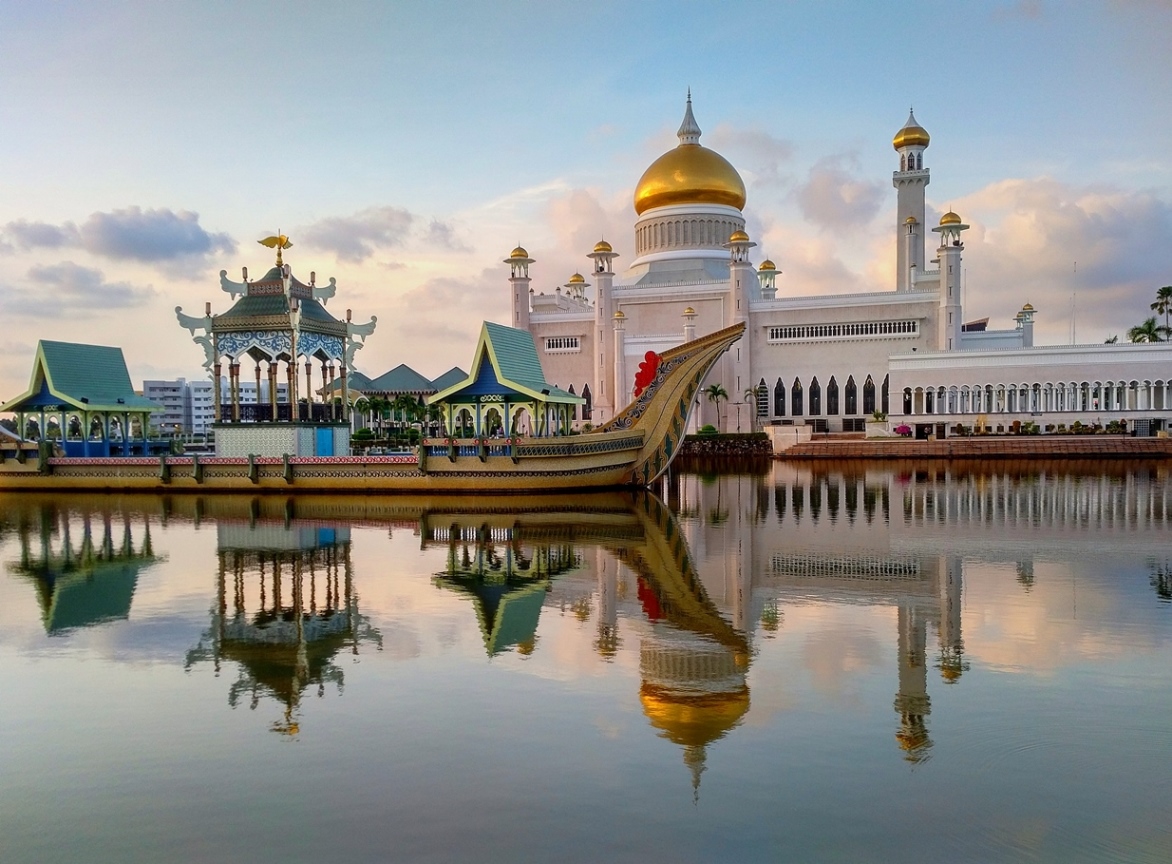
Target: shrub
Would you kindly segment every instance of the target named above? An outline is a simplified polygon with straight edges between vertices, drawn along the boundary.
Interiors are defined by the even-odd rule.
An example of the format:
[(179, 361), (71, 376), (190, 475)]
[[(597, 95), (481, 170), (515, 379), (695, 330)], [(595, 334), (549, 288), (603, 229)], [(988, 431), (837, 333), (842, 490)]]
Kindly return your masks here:
[(912, 430), (910, 426), (906, 424), (900, 424), (893, 429), (892, 431), (896, 434), (903, 437), (907, 437), (912, 434)]
[(368, 428), (364, 427), (355, 431), (351, 436), (352, 440), (371, 440), (375, 437), (373, 431)]
[(717, 435), (717, 429), (711, 424), (706, 424), (696, 431), (698, 435)]

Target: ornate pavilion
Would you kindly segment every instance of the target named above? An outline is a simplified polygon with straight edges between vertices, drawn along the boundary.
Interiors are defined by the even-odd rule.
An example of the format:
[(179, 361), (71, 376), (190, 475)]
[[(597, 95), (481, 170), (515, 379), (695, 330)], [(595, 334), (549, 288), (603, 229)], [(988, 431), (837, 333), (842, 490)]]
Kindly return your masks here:
[[(308, 284), (299, 280), (282, 260), (282, 251), (292, 246), (285, 234), (279, 234), (258, 242), (276, 250), (276, 264), (259, 279), (249, 281), (247, 267), (242, 270), (242, 282), (229, 281), (226, 270), (220, 273), (221, 289), (236, 301), (226, 312), (213, 316), (210, 301), (202, 318), (187, 315), (176, 306), (177, 319), (205, 351), (204, 367), (212, 374), (216, 451), (218, 456), (328, 456), (349, 454), (350, 416), (349, 376), (354, 367), (354, 355), (375, 328), (376, 317), (364, 324), (353, 324), (349, 309), (344, 320), (335, 319), (324, 307), (337, 291), (333, 277), (324, 287), (316, 284), (316, 274), (311, 272)], [(241, 404), (241, 381), (250, 370), (254, 375), (258, 397), (255, 404)], [(329, 386), (336, 378), (340, 381), (340, 399), (332, 398)], [(287, 398), (281, 402), (278, 380), (284, 377)], [(226, 365), (229, 386), (225, 394), (221, 382)], [(318, 365), (319, 383), (315, 388), (315, 361)]]
[[(67, 457), (97, 457), (146, 455), (151, 446), (147, 439), (150, 414), (163, 410), (162, 406), (137, 394), (133, 387), (122, 351), (117, 347), (39, 340), (28, 388), (25, 393), (1, 405), (0, 413), (15, 413), (20, 435), (27, 439), (48, 440), (55, 420), (58, 446)], [(31, 420), (36, 422), (36, 433), (31, 435)]]
[(575, 408), (586, 401), (547, 382), (531, 334), (526, 331), (484, 321), (474, 356), (471, 372), (464, 380), (438, 392), (428, 398), (428, 404), (441, 406), (443, 425), (451, 436), (461, 431), (461, 437), (484, 437), (499, 433), (506, 437), (526, 434), (540, 437), (569, 432)]

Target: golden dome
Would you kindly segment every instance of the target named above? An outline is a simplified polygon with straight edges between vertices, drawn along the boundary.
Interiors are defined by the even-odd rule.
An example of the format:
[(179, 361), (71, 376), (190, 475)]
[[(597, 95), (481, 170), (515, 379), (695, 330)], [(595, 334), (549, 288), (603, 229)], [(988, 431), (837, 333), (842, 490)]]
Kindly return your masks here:
[(768, 259), (767, 259), (761, 263), (758, 268), (759, 272), (775, 271), (776, 269), (775, 263)]
[(893, 139), (893, 147), (897, 150), (909, 146), (927, 147), (931, 141), (928, 133), (916, 120), (913, 113), (909, 112), (909, 117), (905, 126), (898, 131)]
[(568, 280), (569, 284), (581, 284), (585, 283), (584, 277), (579, 273), (575, 272)]
[(614, 313), (613, 318), (615, 319), (622, 320), (626, 318), (625, 314), (620, 309)]
[(905, 224), (918, 224), (918, 220), (913, 216), (908, 216), (905, 221)]
[(685, 309), (683, 314), (691, 316), (697, 315), (693, 307), (690, 306)]
[(737, 230), (730, 235), (729, 242), (731, 243), (748, 242), (750, 239), (748, 234), (742, 230)]
[(750, 698), (747, 686), (728, 692), (703, 693), (675, 692), (644, 682), (640, 689), (640, 699), (645, 714), (653, 727), (660, 730), (665, 737), (677, 744), (687, 746), (704, 745), (720, 739), (739, 723), (750, 707)]
[(1035, 307), (1033, 307), (1031, 303), (1026, 302), (1022, 308), (1022, 311), (1030, 312), (1035, 311)]
[(950, 210), (941, 217), (940, 224), (941, 226), (946, 225), (957, 225), (961, 224), (961, 219), (958, 214)]
[(742, 179), (733, 166), (721, 155), (698, 144), (701, 132), (692, 114), (691, 101), (689, 97), (683, 122), (677, 134), (681, 144), (662, 155), (648, 167), (638, 182), (634, 196), (634, 208), (639, 215), (652, 208), (681, 204), (718, 204), (743, 209), (746, 199), (746, 190)]
[(511, 253), (509, 257), (512, 258), (528, 258), (529, 256), (526, 250), (523, 247), (517, 246)]
[(609, 253), (613, 251), (611, 244), (604, 240), (600, 240), (595, 246), (593, 250), (596, 253)]

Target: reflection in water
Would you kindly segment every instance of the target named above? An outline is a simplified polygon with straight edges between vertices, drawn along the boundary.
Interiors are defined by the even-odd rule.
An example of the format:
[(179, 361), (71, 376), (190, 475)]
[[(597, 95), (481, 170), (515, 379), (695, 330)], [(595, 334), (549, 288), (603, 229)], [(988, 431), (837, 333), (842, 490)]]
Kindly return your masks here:
[(114, 516), (109, 510), (96, 514), (101, 520), (100, 538), (95, 542), (92, 515), (87, 512), (80, 515), (80, 530), (68, 512), (51, 503), (43, 503), (37, 507), (17, 511), (14, 527), (20, 547), (20, 561), (8, 563), (8, 569), (34, 582), (46, 632), (50, 635), (64, 635), (75, 629), (128, 618), (139, 573), (159, 560), (152, 550), (149, 518), (140, 518), (141, 542), (136, 550), (131, 513), (120, 513), (121, 538), (117, 546), (114, 541)]
[[(475, 514), (431, 510), (421, 517), (423, 544), (447, 547), (447, 569), (435, 576), (437, 583), (468, 593), (473, 599), (486, 650), (490, 657), (514, 646), (524, 655), (534, 651), (539, 614), (555, 579), (581, 572), (588, 550), (604, 550), (611, 560), (598, 560), (598, 625), (593, 647), (604, 659), (614, 657), (619, 644), (617, 611), (619, 566), (631, 572), (637, 583), (637, 600), (651, 627), (640, 639), (640, 703), (653, 728), (682, 748), (697, 791), (708, 745), (729, 733), (749, 710), (749, 691), (746, 680), (750, 651), (746, 635), (732, 627), (708, 597), (692, 563), (685, 538), (672, 512), (654, 495), (596, 497), (590, 511), (557, 509), (562, 499), (539, 500), (532, 509)], [(592, 612), (589, 600), (579, 594), (569, 605), (578, 620), (588, 620)]]
[(327, 682), (342, 692), (344, 673), (332, 660), (343, 649), (357, 656), (361, 642), (371, 642), (381, 647), (381, 636), (358, 611), (350, 559), (350, 534), (349, 527), (293, 520), (265, 521), (254, 519), (247, 523), (217, 522), (217, 601), (211, 612), (212, 624), (186, 658), (186, 669), (203, 660), (212, 662), (218, 676), (224, 659), (237, 663), (239, 678), (231, 685), (228, 702), (234, 709), (245, 695), (254, 710), (264, 695), (277, 700), (283, 707), (282, 718), (271, 727), (280, 734), (296, 735), (300, 728), (298, 706), (305, 691), (316, 684), (318, 697), (325, 696)]
[[(1172, 495), (1166, 467), (1128, 463), (1085, 471), (1033, 466), (1029, 471), (779, 463), (759, 476), (677, 476), (666, 490), (672, 509), (651, 495), (597, 495), (559, 498), (261, 497), (31, 499), (0, 509), (0, 530), (17, 576), (34, 581), (46, 632), (59, 640), (101, 621), (128, 628), (132, 595), (142, 613), (151, 581), (137, 576), (198, 523), (216, 531), (216, 558), (158, 567), (176, 584), (155, 603), (199, 592), (172, 660), (228, 671), (230, 705), (264, 706), (278, 733), (311, 735), (301, 722), (308, 693), (340, 692), (346, 653), (374, 659), (347, 672), (386, 687), (361, 694), (392, 718), (411, 754), (366, 749), (348, 768), (362, 774), (368, 760), (437, 812), (460, 796), (465, 766), (531, 780), (538, 769), (512, 756), (493, 762), (484, 740), (514, 752), (519, 728), (529, 744), (555, 726), (586, 742), (611, 734), (635, 761), (603, 772), (641, 786), (659, 806), (690, 783), (696, 801), (705, 771), (738, 780), (706, 794), (706, 809), (788, 796), (778, 778), (825, 772), (784, 801), (787, 808), (840, 777), (872, 796), (851, 818), (870, 819), (912, 763), (906, 794), (924, 804), (927, 779), (958, 794), (952, 824), (961, 825), (975, 798), (1035, 794), (1030, 772), (1110, 775), (1117, 760), (1131, 774), (1167, 756), (1163, 726), (1166, 685), (1150, 656), (1166, 650), (1172, 578), (1167, 542)], [(586, 784), (601, 750), (584, 744), (562, 750), (564, 773), (547, 782)], [(507, 709), (478, 716), (477, 737), (451, 734), (467, 692)], [(539, 690), (550, 722), (524, 726), (510, 707)], [(421, 636), (412, 658), (375, 653), (383, 634)], [(1095, 706), (1072, 705), (1054, 668), (1078, 671), (1078, 699), (1098, 698)], [(832, 734), (873, 722), (881, 744), (872, 754), (870, 736)], [(581, 791), (573, 817), (600, 799), (601, 782)], [(328, 699), (311, 732), (330, 728), (339, 699)], [(23, 614), (36, 618), (26, 584), (14, 579)], [(1104, 793), (1133, 802), (1128, 778)], [(811, 800), (811, 810), (831, 812), (840, 801)], [(666, 758), (666, 786), (648, 765)], [(430, 636), (443, 647), (421, 664)], [(361, 728), (362, 717), (349, 716), (338, 728)], [(436, 665), (454, 668), (436, 688)], [(769, 825), (776, 811), (744, 816)], [(452, 620), (470, 637), (450, 640)], [(379, 606), (380, 592), (407, 602)], [(1058, 593), (1069, 586), (1069, 612)]]

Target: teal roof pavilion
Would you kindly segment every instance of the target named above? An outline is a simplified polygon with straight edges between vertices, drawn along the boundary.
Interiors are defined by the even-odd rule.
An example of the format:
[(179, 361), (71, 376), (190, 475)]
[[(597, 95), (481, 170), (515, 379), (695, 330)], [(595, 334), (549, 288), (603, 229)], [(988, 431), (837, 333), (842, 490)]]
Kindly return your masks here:
[(546, 381), (532, 336), (530, 332), (484, 321), (474, 356), (472, 370), (465, 379), (440, 390), (428, 399), (429, 404), (440, 402), (458, 402), (466, 399), (492, 395), (533, 400), (544, 403), (567, 405), (584, 405), (586, 400), (559, 388)]
[(155, 412), (163, 410), (162, 406), (137, 394), (133, 388), (121, 348), (44, 340), (39, 340), (28, 390), (22, 395), (0, 406), (0, 412), (34, 412), (44, 410), (74, 410), (86, 412)]

